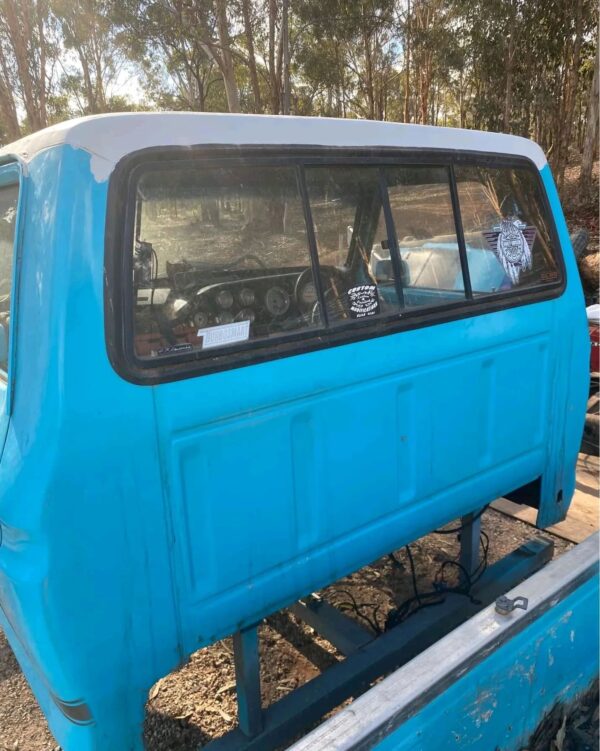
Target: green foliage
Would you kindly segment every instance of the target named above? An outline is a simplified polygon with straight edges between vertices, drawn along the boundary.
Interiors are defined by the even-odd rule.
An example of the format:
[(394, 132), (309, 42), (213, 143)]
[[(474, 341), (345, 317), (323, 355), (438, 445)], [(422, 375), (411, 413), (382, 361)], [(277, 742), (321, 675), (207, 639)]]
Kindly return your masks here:
[[(282, 112), (288, 69), (292, 114), (382, 119), (508, 131), (535, 138), (551, 153), (560, 174), (573, 146), (582, 150), (594, 67), (598, 10), (595, 0), (343, 0), (61, 0), (0, 0), (0, 140), (7, 141), (30, 129), (81, 114), (137, 109), (215, 111)], [(289, 7), (287, 27), (284, 3)]]

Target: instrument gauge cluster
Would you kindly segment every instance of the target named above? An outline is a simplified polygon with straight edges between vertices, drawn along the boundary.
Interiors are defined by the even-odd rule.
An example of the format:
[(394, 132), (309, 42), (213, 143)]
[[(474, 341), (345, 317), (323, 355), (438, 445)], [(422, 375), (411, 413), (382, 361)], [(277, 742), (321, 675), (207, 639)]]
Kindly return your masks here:
[(232, 312), (228, 310), (226, 310), (217, 314), (215, 318), (215, 323), (220, 325), (234, 323), (234, 316)]
[(229, 290), (225, 288), (217, 292), (215, 299), (218, 307), (222, 310), (227, 310), (231, 308), (234, 303), (234, 299), (233, 294)]
[(242, 308), (247, 308), (253, 306), (255, 302), (256, 298), (255, 293), (253, 289), (248, 287), (243, 287), (240, 291), (238, 296), (239, 302)]
[(291, 304), (291, 296), (286, 290), (279, 286), (273, 286), (266, 291), (265, 298), (265, 306), (270, 315), (274, 317), (280, 317), (284, 315), (289, 311)]
[(299, 302), (307, 309), (312, 309), (318, 300), (317, 295), (316, 287), (313, 281), (308, 281), (301, 289), (299, 295)]
[(204, 288), (196, 298), (190, 322), (197, 329), (245, 321), (249, 321), (253, 327), (254, 335), (260, 336), (271, 331), (273, 326), (278, 327), (285, 326), (285, 320), (298, 305), (311, 309), (316, 301), (316, 291), (312, 281), (303, 285), (301, 300), (296, 290), (298, 273), (288, 271), (231, 282), (218, 282)]

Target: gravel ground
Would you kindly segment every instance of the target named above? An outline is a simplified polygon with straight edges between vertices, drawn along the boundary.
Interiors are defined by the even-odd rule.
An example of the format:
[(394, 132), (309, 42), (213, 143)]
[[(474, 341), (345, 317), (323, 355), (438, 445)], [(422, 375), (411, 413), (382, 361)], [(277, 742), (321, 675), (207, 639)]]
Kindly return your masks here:
[[(146, 744), (151, 751), (191, 751), (226, 732), (236, 724), (237, 716), (232, 646), (229, 638), (195, 653), (184, 667), (160, 680), (150, 691), (145, 726)], [(299, 623), (289, 613), (283, 613), (261, 626), (262, 703), (266, 707), (338, 660), (340, 656), (330, 644), (316, 636), (311, 629)], [(0, 631), (0, 751), (50, 751), (58, 748), (4, 637)], [(405, 551), (397, 551), (400, 566), (393, 565), (388, 558), (381, 559), (324, 591), (323, 596), (343, 607), (349, 600), (349, 591), (359, 604), (370, 603), (360, 611), (373, 620), (374, 606), (380, 606), (374, 619), (381, 625), (388, 611), (413, 592)], [(493, 562), (536, 534), (536, 529), (489, 509), (483, 516), (483, 529), (490, 537), (489, 564)], [(412, 545), (418, 582), (423, 589), (430, 589), (432, 581), (444, 560), (455, 556), (458, 546), (454, 536), (429, 535)], [(555, 536), (555, 556), (563, 553), (572, 545)], [(299, 649), (282, 637), (283, 631)]]

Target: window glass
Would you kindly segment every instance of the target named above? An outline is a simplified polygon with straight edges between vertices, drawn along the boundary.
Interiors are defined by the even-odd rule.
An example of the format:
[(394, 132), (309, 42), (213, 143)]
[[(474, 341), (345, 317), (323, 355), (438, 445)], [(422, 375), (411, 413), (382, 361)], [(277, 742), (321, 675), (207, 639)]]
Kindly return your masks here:
[(0, 187), (0, 369), (4, 374), (8, 374), (8, 346), (11, 310), (11, 296), (13, 265), (14, 248), (18, 195), (18, 184), (4, 187)]
[(329, 323), (396, 313), (400, 308), (394, 275), (388, 248), (388, 239), (382, 206), (379, 168), (367, 166), (329, 166), (306, 167), (305, 174), (318, 251), (321, 277)]
[[(283, 337), (320, 330), (326, 326), (390, 317), (407, 311), (465, 300), (465, 287), (457, 236), (449, 167), (437, 165), (323, 163), (280, 166), (230, 160), (211, 167), (210, 162), (170, 163), (164, 169), (147, 168), (135, 185), (136, 206), (131, 248), (135, 354), (146, 360), (179, 353), (205, 353), (209, 358), (249, 346), (254, 342), (280, 344)], [(471, 284), (476, 296), (560, 279), (544, 201), (535, 171), (522, 168), (495, 168), (461, 165), (455, 171)], [(0, 322), (8, 332), (11, 263), (17, 188), (0, 188)], [(319, 280), (312, 276), (318, 260)], [(305, 221), (313, 219), (309, 233)]]
[(559, 279), (555, 250), (551, 239), (549, 219), (544, 206), (538, 180), (532, 170), (524, 168), (495, 168), (468, 166), (458, 166), (455, 171), (471, 281), (474, 294), (490, 293), (552, 282)]
[(318, 326), (320, 320), (303, 209), (295, 167), (255, 167), (181, 168), (144, 173), (138, 182), (135, 236), (133, 251), (133, 281), (135, 305), (135, 349), (138, 356), (149, 357), (195, 350), (217, 350)]
[(464, 299), (464, 282), (461, 267), (450, 188), (448, 169), (441, 167), (388, 167), (385, 172), (392, 215), (400, 254), (405, 305), (409, 307), (440, 304)]

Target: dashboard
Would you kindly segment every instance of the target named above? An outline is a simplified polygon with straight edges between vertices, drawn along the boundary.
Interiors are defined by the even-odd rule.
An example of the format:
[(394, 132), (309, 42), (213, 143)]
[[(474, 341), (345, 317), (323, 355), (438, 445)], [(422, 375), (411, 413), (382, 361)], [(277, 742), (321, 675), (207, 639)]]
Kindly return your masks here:
[[(315, 287), (311, 276), (296, 290), (300, 275), (294, 272), (283, 274), (262, 276), (218, 283), (205, 286), (199, 289), (192, 301), (186, 303), (194, 325), (199, 328), (249, 320), (257, 334), (259, 329), (281, 328), (296, 321), (299, 316), (310, 314), (317, 300)], [(178, 301), (174, 300), (174, 307), (178, 308)]]
[[(218, 274), (212, 273), (208, 279), (206, 274), (196, 270), (192, 273), (168, 269), (166, 278), (156, 281), (154, 286), (141, 286), (136, 289), (136, 349), (139, 354), (149, 354), (158, 346), (169, 347), (182, 342), (197, 343), (197, 332), (207, 328), (248, 321), (250, 325), (251, 339), (263, 338), (279, 332), (291, 331), (314, 325), (319, 305), (311, 267), (299, 271), (283, 270), (271, 273), (243, 270)], [(153, 346), (144, 346), (144, 340), (158, 340)]]

